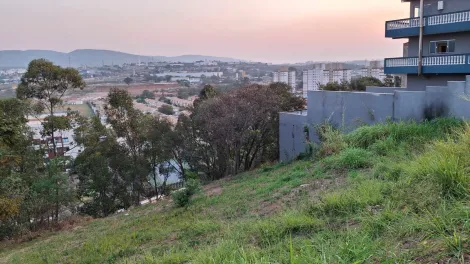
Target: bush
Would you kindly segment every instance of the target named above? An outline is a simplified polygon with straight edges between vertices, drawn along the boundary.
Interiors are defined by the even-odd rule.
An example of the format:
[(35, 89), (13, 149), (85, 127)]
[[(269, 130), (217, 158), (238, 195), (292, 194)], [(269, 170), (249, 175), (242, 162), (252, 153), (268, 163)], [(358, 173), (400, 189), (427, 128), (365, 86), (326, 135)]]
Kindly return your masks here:
[(358, 148), (348, 148), (340, 153), (333, 156), (327, 158), (323, 161), (326, 168), (333, 169), (358, 169), (370, 167), (373, 163), (373, 158), (370, 152), (366, 150)]
[(338, 153), (348, 146), (344, 140), (344, 135), (338, 130), (332, 127), (331, 125), (326, 124), (318, 127), (317, 131), (320, 141), (322, 142), (317, 152), (317, 156), (321, 158), (322, 157), (326, 157)]
[(168, 115), (173, 115), (175, 113), (173, 107), (171, 105), (167, 105), (165, 104), (158, 108), (158, 111), (163, 114)]
[(177, 207), (184, 207), (188, 205), (189, 205), (192, 196), (199, 192), (200, 190), (200, 184), (198, 180), (190, 179), (188, 179), (186, 183), (186, 184), (185, 188), (172, 192), (172, 197), (174, 202)]
[(169, 98), (165, 97), (162, 97), (158, 100), (161, 102), (163, 102), (169, 105), (171, 105), (171, 100)]

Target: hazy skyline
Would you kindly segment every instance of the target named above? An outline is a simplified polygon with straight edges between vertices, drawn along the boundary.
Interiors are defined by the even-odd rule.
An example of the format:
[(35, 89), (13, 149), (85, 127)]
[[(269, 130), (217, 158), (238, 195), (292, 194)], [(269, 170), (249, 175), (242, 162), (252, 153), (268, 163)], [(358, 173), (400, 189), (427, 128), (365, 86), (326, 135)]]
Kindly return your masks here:
[(403, 40), (385, 39), (384, 21), (408, 17), (408, 5), (398, 0), (268, 0), (133, 0), (83, 0), (79, 1), (63, 0), (0, 0), (0, 50), (17, 50), (34, 49), (53, 50), (67, 52), (77, 49), (106, 49), (151, 56), (171, 56), (192, 54), (231, 57), (249, 60), (279, 63), (285, 62), (328, 61), (369, 59), (401, 56)]

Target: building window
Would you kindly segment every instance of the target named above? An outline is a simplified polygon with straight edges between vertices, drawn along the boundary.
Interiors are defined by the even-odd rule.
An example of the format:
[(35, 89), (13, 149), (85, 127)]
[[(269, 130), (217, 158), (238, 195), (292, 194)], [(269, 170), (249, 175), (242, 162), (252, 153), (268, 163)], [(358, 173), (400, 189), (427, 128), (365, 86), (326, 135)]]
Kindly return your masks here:
[(420, 17), (419, 7), (417, 6), (415, 6), (413, 12), (413, 17), (416, 18)]
[(68, 143), (69, 141), (68, 137), (64, 137), (63, 140), (64, 143)]
[(432, 54), (437, 54), (450, 53), (455, 52), (455, 40), (444, 40), (442, 41), (431, 41), (430, 44), (429, 53)]

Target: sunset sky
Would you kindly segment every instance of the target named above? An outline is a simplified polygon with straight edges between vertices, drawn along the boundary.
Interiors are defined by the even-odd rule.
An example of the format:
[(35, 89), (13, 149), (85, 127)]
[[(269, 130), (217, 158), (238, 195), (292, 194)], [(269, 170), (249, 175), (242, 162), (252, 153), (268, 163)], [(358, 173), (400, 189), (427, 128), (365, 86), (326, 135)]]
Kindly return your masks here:
[(250, 60), (280, 63), (284, 62), (329, 61), (371, 59), (400, 56), (402, 40), (384, 39), (384, 21), (408, 17), (408, 5), (398, 0), (0, 0), (0, 50), (46, 49), (67, 52), (77, 49), (108, 49), (144, 55), (158, 55), (171, 56), (187, 54), (196, 54), (231, 57)]

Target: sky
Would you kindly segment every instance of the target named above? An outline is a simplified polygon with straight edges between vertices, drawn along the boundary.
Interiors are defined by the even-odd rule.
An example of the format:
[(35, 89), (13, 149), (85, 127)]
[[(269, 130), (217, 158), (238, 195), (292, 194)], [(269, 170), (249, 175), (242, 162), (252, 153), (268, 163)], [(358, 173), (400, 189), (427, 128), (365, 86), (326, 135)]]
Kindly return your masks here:
[(142, 55), (160, 56), (173, 56), (189, 54), (220, 56), (263, 62), (286, 63), (312, 61), (337, 61), (375, 59), (401, 56), (403, 40), (384, 39), (385, 21), (409, 17), (408, 5), (398, 0), (0, 0), (0, 50), (15, 50), (38, 49), (68, 52), (78, 49), (107, 49)]

